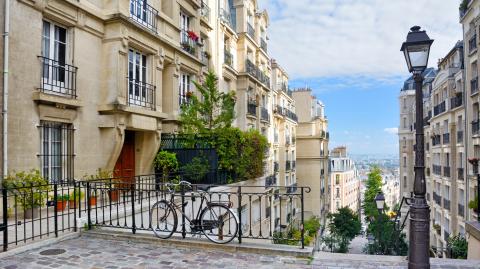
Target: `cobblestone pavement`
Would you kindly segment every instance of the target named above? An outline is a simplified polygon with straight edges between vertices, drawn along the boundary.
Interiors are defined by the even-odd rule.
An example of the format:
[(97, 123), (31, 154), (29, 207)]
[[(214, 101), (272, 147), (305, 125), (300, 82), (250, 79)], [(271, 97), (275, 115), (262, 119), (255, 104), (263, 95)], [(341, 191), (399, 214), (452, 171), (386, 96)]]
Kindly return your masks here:
[[(272, 268), (288, 269), (293, 268), (317, 268), (321, 269), (362, 268), (406, 268), (405, 262), (393, 262), (389, 261), (377, 262), (366, 260), (360, 262), (355, 260), (343, 259), (339, 256), (324, 253), (313, 259), (301, 259), (255, 254), (225, 252), (218, 250), (205, 250), (185, 249), (173, 247), (158, 246), (146, 243), (135, 243), (127, 241), (109, 240), (86, 236), (63, 241), (54, 245), (46, 246), (19, 254), (0, 259), (0, 268), (12, 269), (23, 268), (33, 269), (40, 268), (105, 268), (109, 269), (144, 268), (186, 268), (190, 269), (229, 268), (253, 268), (257, 269)], [(480, 268), (480, 266), (468, 266), (464, 263), (456, 265), (443, 265), (437, 262), (431, 268)], [(62, 253), (51, 253), (53, 249), (66, 250)]]

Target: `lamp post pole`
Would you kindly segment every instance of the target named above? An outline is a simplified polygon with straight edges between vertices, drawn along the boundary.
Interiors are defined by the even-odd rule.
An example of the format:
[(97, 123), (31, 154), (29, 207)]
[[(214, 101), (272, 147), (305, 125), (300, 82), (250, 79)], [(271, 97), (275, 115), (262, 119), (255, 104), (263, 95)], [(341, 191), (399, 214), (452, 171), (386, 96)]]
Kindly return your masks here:
[(416, 87), (415, 91), (416, 107), (416, 119), (415, 132), (416, 136), (415, 159), (415, 165), (414, 170), (415, 174), (414, 185), (414, 196), (410, 205), (410, 221), (409, 244), (409, 268), (430, 268), (429, 259), (429, 234), (430, 210), (425, 197), (426, 191), (425, 171), (424, 160), (424, 143), (423, 120), (423, 94), (422, 90), (423, 80), (423, 76), (421, 72), (413, 74)]

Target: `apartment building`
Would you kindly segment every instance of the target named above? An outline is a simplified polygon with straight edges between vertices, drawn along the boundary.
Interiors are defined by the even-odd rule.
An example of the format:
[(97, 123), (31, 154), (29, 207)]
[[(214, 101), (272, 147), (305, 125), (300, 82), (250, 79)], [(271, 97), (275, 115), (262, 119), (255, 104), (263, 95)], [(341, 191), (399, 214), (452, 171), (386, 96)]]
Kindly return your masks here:
[(325, 112), (325, 108), (323, 104), (313, 96), (311, 89), (297, 89), (291, 93), (297, 108), (298, 121), (296, 141), (297, 147), (297, 181), (300, 186), (311, 186), (311, 192), (305, 195), (305, 213), (309, 215), (314, 215), (319, 217), (323, 226), (326, 222), (326, 216), (329, 211), (328, 174), (328, 147), (329, 135), (327, 130), (328, 122)]
[(360, 182), (354, 161), (347, 155), (347, 149), (344, 145), (333, 149), (330, 154), (330, 181), (329, 186), (331, 187), (330, 202), (330, 212), (336, 212), (339, 208), (348, 207), (357, 213), (359, 213), (361, 204), (360, 197)]
[(400, 197), (400, 181), (397, 175), (384, 173), (382, 176), (383, 183), (382, 190), (383, 193), (385, 198), (385, 203), (389, 208), (389, 210), (393, 210), (395, 206), (401, 202)]

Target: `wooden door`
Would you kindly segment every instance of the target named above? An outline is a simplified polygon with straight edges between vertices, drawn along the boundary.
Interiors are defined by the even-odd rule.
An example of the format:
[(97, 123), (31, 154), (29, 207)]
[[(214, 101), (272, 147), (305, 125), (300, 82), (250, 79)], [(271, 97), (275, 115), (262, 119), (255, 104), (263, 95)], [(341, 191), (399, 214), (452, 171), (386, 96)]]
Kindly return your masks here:
[(114, 170), (114, 177), (121, 178), (121, 181), (127, 183), (135, 183), (135, 134), (133, 131), (125, 131), (125, 138), (121, 153), (117, 160)]

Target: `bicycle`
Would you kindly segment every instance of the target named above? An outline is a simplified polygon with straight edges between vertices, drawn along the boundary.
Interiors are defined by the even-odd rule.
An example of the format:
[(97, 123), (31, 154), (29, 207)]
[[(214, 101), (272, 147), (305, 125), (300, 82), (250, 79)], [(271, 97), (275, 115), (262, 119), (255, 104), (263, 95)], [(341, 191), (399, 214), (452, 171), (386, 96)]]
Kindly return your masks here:
[[(192, 184), (186, 181), (182, 181), (178, 184), (167, 183), (165, 185), (170, 195), (169, 202), (165, 199), (157, 202), (153, 205), (150, 211), (150, 226), (157, 237), (163, 239), (168, 239), (175, 233), (178, 225), (178, 220), (177, 209), (188, 223), (193, 234), (198, 234), (202, 233), (212, 242), (220, 244), (225, 244), (231, 241), (236, 237), (238, 230), (238, 219), (235, 213), (230, 208), (232, 203), (226, 202), (210, 202), (207, 198), (207, 192), (199, 190), (200, 202), (195, 218), (190, 219), (182, 210), (188, 203), (181, 204), (175, 204), (174, 197), (176, 187), (179, 186), (183, 188), (186, 186), (191, 188)], [(192, 207), (197, 207), (194, 203), (196, 196), (192, 196)]]

